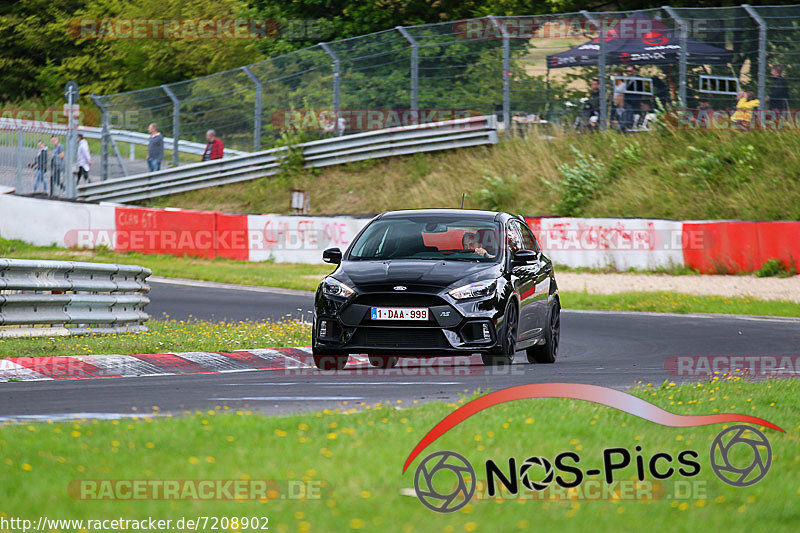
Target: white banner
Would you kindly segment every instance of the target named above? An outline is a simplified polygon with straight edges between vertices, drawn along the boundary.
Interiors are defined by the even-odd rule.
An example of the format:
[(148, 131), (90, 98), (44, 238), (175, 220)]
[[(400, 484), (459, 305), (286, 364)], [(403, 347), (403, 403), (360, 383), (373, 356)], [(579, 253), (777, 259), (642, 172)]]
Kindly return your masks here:
[(680, 266), (684, 264), (682, 238), (682, 222), (665, 220), (597, 218), (543, 218), (528, 220), (544, 252), (554, 263), (574, 267), (604, 268), (608, 265), (622, 271), (631, 268), (650, 270), (660, 267)]
[[(251, 236), (249, 257), (251, 261), (260, 261), (273, 260), (277, 262), (322, 263), (322, 251), (328, 248), (337, 247), (344, 251), (359, 232), (371, 219), (367, 218), (287, 216), (281, 215), (248, 215), (248, 232)], [(259, 238), (252, 238), (257, 234)]]

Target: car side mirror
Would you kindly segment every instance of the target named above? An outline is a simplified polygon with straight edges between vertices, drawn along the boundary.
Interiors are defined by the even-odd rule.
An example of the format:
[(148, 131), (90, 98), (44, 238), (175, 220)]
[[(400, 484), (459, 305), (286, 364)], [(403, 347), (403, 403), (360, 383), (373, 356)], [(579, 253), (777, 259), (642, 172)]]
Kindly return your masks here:
[(340, 264), (342, 260), (342, 251), (338, 248), (330, 248), (325, 250), (324, 251), (322, 257), (324, 262), (334, 264)]
[(522, 249), (515, 252), (512, 257), (512, 266), (526, 266), (535, 262), (539, 261), (540, 257), (540, 253), (532, 250)]

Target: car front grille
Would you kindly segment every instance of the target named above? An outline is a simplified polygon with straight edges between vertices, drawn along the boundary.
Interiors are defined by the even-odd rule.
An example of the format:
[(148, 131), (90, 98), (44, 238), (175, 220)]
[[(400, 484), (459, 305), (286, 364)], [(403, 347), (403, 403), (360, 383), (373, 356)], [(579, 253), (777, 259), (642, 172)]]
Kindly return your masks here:
[(422, 294), (374, 293), (368, 293), (357, 296), (354, 303), (363, 305), (389, 307), (425, 307), (438, 306), (448, 304), (443, 299), (435, 295)]
[(389, 328), (372, 327), (368, 328), (360, 328), (350, 343), (355, 345), (382, 348), (445, 348), (449, 346), (440, 330), (431, 328)]

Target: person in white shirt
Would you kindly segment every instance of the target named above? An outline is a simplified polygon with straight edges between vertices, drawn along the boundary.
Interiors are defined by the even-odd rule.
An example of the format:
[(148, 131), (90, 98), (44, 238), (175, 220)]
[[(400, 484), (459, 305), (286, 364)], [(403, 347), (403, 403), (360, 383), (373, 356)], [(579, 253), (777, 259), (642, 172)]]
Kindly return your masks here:
[(89, 170), (92, 164), (88, 141), (84, 138), (82, 134), (78, 134), (78, 143), (77, 162), (78, 166), (77, 183), (80, 183), (82, 176), (88, 184), (89, 180)]

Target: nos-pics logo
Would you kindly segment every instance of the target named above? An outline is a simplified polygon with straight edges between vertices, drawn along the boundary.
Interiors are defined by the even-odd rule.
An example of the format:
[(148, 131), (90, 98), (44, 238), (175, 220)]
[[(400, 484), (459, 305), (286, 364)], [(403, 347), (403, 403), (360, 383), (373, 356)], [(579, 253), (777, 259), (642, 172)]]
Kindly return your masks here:
[[(712, 470), (721, 481), (736, 487), (747, 487), (755, 484), (765, 477), (771, 467), (772, 451), (766, 435), (754, 427), (746, 425), (736, 425), (723, 430), (714, 438), (710, 450), (710, 459)], [(414, 485), (417, 497), (423, 505), (436, 512), (447, 513), (461, 509), (471, 500), (476, 491), (476, 473), (474, 467), (464, 456), (452, 451), (438, 451), (427, 456), (419, 464), (415, 472)], [(542, 491), (547, 489), (555, 482), (565, 488), (573, 488), (586, 476), (600, 473), (600, 469), (579, 470), (577, 466), (581, 459), (574, 452), (570, 452), (574, 463), (567, 468), (568, 472), (575, 477), (568, 483), (563, 481), (553, 463), (545, 457), (533, 456), (521, 463), (518, 472), (508, 472), (506, 478), (515, 493), (520, 486), (532, 491)], [(612, 464), (608, 461), (604, 454), (605, 481), (613, 481), (613, 470), (631, 465), (631, 455), (627, 454), (627, 462)], [(661, 479), (671, 476), (677, 469), (670, 467), (660, 474), (654, 470), (655, 458), (663, 460), (670, 455), (660, 451), (650, 461), (650, 474)], [(486, 460), (486, 478), (491, 481), (498, 472), (494, 461)], [(700, 464), (690, 461), (685, 464), (697, 466), (689, 475), (697, 475), (700, 470)], [(621, 448), (614, 448), (614, 453), (619, 454)], [(559, 465), (562, 461), (557, 457), (555, 464)], [(644, 478), (644, 472), (639, 472), (640, 479)], [(678, 469), (682, 473), (687, 471)]]
[[(772, 463), (772, 451), (767, 436), (753, 426), (763, 426), (781, 432), (785, 431), (770, 421), (747, 414), (678, 415), (625, 392), (595, 385), (571, 383), (541, 383), (521, 385), (495, 391), (466, 403), (445, 417), (424, 436), (407, 457), (402, 470), (404, 474), (424, 449), (466, 419), (489, 407), (516, 400), (538, 398), (563, 398), (587, 401), (607, 406), (664, 426), (675, 427), (693, 427), (724, 423), (740, 423), (722, 430), (712, 442), (709, 458), (712, 469), (719, 479), (732, 486), (745, 487), (755, 484), (765, 477)], [(643, 481), (647, 477), (662, 481), (673, 476), (692, 477), (700, 472), (699, 453), (694, 450), (683, 450), (674, 457), (665, 451), (646, 456), (641, 447), (636, 445), (634, 454), (625, 448), (608, 448), (603, 451), (602, 468), (585, 468), (579, 455), (573, 452), (562, 452), (552, 460), (542, 457), (531, 457), (519, 463), (513, 458), (508, 458), (508, 470), (503, 472), (491, 458), (486, 461), (485, 472), (490, 497), (492, 484), (496, 477), (511, 493), (517, 493), (520, 486), (535, 493), (541, 493), (555, 484), (562, 488), (573, 488), (589, 477), (601, 476), (606, 486), (614, 482), (614, 473), (635, 465), (638, 480)], [(475, 494), (477, 483), (475, 470), (466, 458), (452, 451), (440, 451), (427, 456), (418, 465), (414, 478), (415, 494), (425, 506), (437, 512), (452, 512), (464, 507)], [(535, 473), (544, 471), (541, 477)]]

